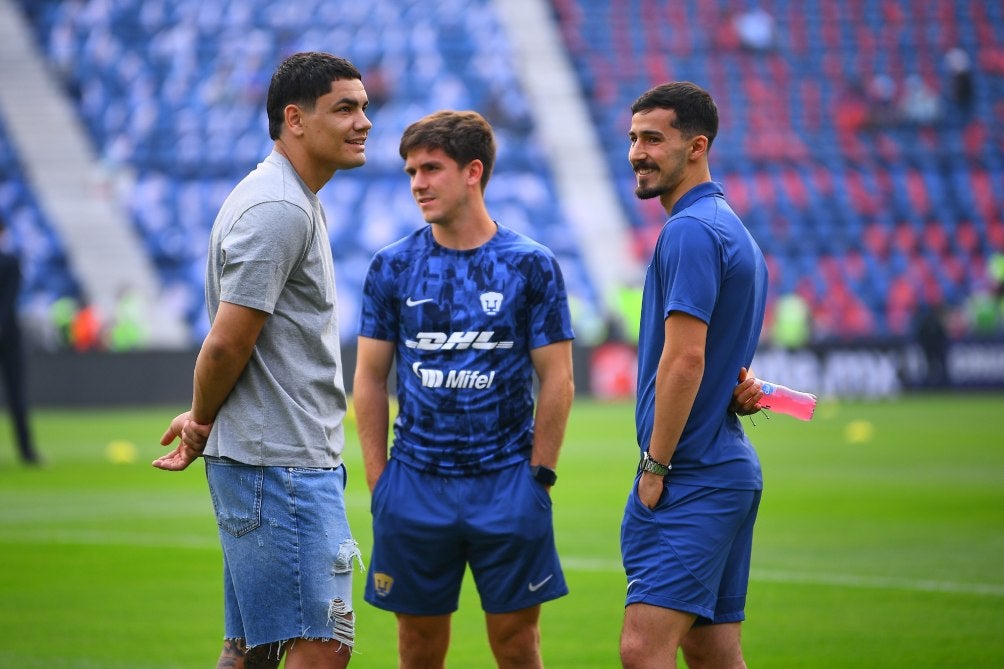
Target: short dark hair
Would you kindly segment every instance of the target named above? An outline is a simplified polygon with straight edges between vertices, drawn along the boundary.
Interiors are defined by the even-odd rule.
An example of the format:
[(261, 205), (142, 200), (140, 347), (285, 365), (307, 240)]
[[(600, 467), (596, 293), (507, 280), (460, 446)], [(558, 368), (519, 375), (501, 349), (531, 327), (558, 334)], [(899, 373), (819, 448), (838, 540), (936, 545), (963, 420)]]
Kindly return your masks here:
[(352, 63), (345, 59), (321, 52), (302, 52), (291, 55), (280, 64), (271, 78), (266, 104), (270, 139), (278, 140), (285, 120), (284, 111), (289, 104), (296, 104), (308, 109), (312, 109), (318, 98), (330, 92), (332, 82), (338, 80), (362, 79), (361, 73)]
[(675, 120), (671, 125), (689, 138), (698, 135), (706, 135), (709, 149), (717, 134), (719, 122), (717, 107), (711, 95), (704, 89), (689, 81), (665, 83), (652, 88), (641, 95), (631, 106), (632, 114), (648, 111), (655, 108), (672, 109), (675, 113)]
[(443, 110), (429, 115), (409, 125), (403, 133), (399, 149), (402, 158), (406, 159), (408, 153), (417, 148), (439, 149), (461, 166), (467, 165), (474, 160), (480, 160), (483, 166), (481, 181), (482, 193), (486, 188), (495, 163), (496, 147), (492, 127), (482, 115), (473, 111), (463, 111)]

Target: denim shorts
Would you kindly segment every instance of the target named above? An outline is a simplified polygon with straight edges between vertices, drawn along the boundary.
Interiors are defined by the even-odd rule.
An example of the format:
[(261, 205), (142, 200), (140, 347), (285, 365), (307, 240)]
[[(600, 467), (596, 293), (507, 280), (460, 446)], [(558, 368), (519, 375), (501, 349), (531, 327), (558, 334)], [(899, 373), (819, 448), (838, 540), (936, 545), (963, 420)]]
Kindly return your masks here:
[(344, 617), (352, 612), (352, 564), (362, 558), (350, 532), (344, 504), (345, 467), (331, 469), (251, 466), (224, 458), (206, 457), (206, 474), (217, 520), (224, 559), (225, 639), (244, 639), (248, 647), (300, 638), (331, 639), (353, 646), (354, 628)]
[(626, 604), (644, 603), (698, 615), (695, 625), (739, 622), (745, 619), (745, 607), (749, 576), (753, 531), (761, 496), (761, 491), (720, 489), (677, 484), (667, 484), (656, 509), (648, 509), (637, 496), (637, 478), (627, 501), (621, 532), (621, 550), (628, 583)]
[(366, 601), (381, 609), (412, 615), (444, 615), (456, 611), (465, 570), (469, 564), (486, 613), (507, 613), (531, 607), (569, 593), (555, 547), (551, 499), (547, 490), (534, 480), (526, 461), (482, 476), (446, 477), (418, 471), (391, 458), (375, 487), (372, 498), (373, 546), (365, 593)]

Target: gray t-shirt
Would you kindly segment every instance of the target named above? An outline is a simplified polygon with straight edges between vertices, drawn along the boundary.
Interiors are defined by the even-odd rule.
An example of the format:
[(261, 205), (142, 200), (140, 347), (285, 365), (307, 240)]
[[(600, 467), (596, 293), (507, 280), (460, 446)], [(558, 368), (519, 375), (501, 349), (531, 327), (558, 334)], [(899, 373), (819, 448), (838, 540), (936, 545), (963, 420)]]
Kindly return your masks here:
[(221, 301), (269, 312), (249, 362), (217, 416), (205, 451), (207, 455), (231, 458), (244, 463), (269, 466), (332, 467), (340, 465), (344, 441), (343, 419), (347, 408), (340, 351), (334, 270), (325, 217), (316, 195), (310, 191), (285, 157), (274, 151), (236, 186), (223, 204), (213, 226), (207, 263), (206, 296), (210, 321), (214, 320)]

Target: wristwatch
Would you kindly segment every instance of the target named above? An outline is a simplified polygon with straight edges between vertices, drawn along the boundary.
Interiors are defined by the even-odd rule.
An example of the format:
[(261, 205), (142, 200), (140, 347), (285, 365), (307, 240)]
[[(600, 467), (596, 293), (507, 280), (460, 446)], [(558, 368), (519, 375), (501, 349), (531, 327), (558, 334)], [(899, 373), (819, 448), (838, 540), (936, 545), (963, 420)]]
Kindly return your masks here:
[(643, 454), (639, 467), (643, 471), (655, 474), (661, 476), (667, 476), (672, 468), (672, 464), (663, 464), (653, 459), (647, 449)]
[(530, 467), (533, 478), (540, 483), (547, 486), (553, 486), (557, 479), (557, 474), (553, 469), (540, 465), (534, 465)]

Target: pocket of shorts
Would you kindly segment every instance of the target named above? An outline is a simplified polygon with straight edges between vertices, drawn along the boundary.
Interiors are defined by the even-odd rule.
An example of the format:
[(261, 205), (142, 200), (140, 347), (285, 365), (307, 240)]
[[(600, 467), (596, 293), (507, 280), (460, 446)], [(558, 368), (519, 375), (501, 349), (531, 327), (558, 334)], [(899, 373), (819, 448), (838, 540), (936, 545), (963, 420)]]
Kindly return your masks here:
[(544, 485), (536, 480), (531, 473), (528, 464), (525, 469), (525, 474), (524, 479), (528, 482), (534, 498), (542, 510), (551, 510), (553, 501), (549, 492)]
[(261, 512), (263, 489), (264, 471), (262, 467), (237, 464), (213, 463), (209, 468), (209, 486), (219, 527), (235, 537), (240, 537), (258, 528), (261, 524)]
[(392, 466), (389, 460), (384, 469), (374, 486), (371, 496), (370, 511), (372, 517), (378, 515), (384, 506), (383, 501), (384, 496), (383, 492), (388, 481)]
[[(655, 514), (655, 509), (651, 509), (640, 499), (639, 486), (640, 477), (637, 477), (631, 489), (630, 497), (633, 501), (633, 503), (638, 512), (648, 517), (653, 517)], [(657, 504), (656, 509), (663, 503), (666, 495), (665, 488)]]

